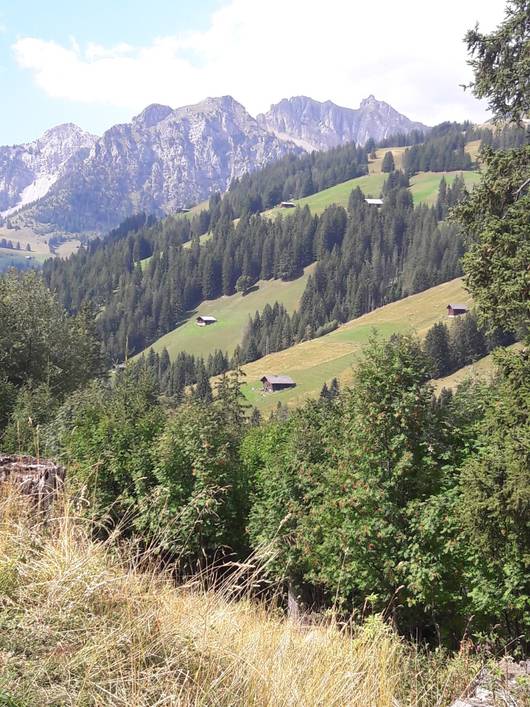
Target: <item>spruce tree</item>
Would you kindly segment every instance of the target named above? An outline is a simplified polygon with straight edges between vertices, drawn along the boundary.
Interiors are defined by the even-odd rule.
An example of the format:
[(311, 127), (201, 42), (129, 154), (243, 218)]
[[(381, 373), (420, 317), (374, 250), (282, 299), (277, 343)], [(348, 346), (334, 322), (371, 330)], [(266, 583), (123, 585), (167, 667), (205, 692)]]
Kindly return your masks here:
[(446, 375), (452, 370), (452, 360), (449, 333), (447, 326), (443, 323), (436, 323), (427, 333), (425, 338), (424, 347), (425, 352), (431, 363), (431, 374), (433, 378), (438, 378)]
[(391, 151), (386, 152), (382, 161), (381, 170), (382, 172), (387, 173), (393, 172), (395, 169), (395, 164), (393, 154)]

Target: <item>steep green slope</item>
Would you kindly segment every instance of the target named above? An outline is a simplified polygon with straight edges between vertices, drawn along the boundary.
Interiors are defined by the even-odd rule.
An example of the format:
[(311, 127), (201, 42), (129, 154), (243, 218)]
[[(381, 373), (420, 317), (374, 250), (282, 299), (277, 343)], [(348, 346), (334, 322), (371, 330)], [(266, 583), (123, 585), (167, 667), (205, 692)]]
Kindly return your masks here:
[(410, 189), (415, 204), (422, 203), (429, 205), (435, 204), (437, 199), (440, 182), (443, 175), (448, 184), (452, 184), (457, 175), (462, 175), (467, 188), (470, 189), (480, 180), (481, 176), (479, 172), (468, 171), (456, 172), (421, 172), (409, 179), (411, 184)]
[[(244, 366), (246, 377), (244, 392), (249, 402), (263, 411), (271, 411), (279, 401), (291, 405), (299, 404), (308, 398), (317, 396), (324, 382), (328, 382), (335, 376), (345, 385), (352, 381), (352, 366), (375, 329), (385, 337), (395, 332), (414, 331), (421, 337), (437, 321), (445, 319), (447, 304), (452, 301), (470, 303), (471, 299), (463, 286), (463, 281), (459, 278), (382, 307), (347, 323), (328, 335), (309, 341), (303, 342), (283, 351), (275, 353)], [(283, 374), (291, 376), (296, 383), (296, 388), (272, 394), (262, 394), (259, 379), (263, 374)]]
[[(303, 207), (307, 205), (313, 213), (319, 214), (332, 204), (337, 204), (346, 207), (352, 190), (359, 187), (367, 197), (379, 197), (382, 188), (387, 175), (382, 173), (375, 173), (352, 179), (307, 197), (292, 201), (297, 206)], [(440, 182), (443, 176), (451, 185), (457, 174), (463, 175), (466, 185), (470, 188), (480, 180), (480, 173), (468, 171), (462, 172), (421, 172), (410, 179), (411, 185), (410, 189), (415, 203), (425, 203), (430, 205), (436, 202)], [(277, 207), (264, 213), (272, 218), (279, 214), (288, 215), (292, 210)]]
[[(159, 352), (166, 347), (172, 360), (181, 351), (206, 357), (218, 348), (231, 354), (241, 340), (250, 315), (254, 315), (257, 310), (261, 311), (268, 303), (272, 305), (276, 301), (282, 303), (290, 313), (296, 309), (307, 282), (308, 276), (315, 266), (308, 266), (300, 278), (287, 282), (277, 280), (259, 281), (254, 290), (245, 295), (238, 293), (203, 302), (195, 311), (189, 313), (188, 319), (173, 330), (159, 339), (150, 347)], [(196, 326), (195, 319), (199, 314), (213, 316), (218, 320), (215, 324), (205, 327)]]

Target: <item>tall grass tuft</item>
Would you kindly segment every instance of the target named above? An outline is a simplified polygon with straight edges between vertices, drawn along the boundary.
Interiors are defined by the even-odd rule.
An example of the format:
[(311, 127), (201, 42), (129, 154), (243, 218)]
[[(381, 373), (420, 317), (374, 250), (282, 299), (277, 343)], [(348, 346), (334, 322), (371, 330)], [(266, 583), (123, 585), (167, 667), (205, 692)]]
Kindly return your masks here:
[(43, 705), (198, 705), (345, 706), (448, 705), (454, 697), (464, 692), (480, 666), (467, 654), (424, 653), (400, 639), (380, 617), (373, 617), (361, 626), (340, 627), (329, 618), (305, 627), (286, 619), (278, 610), (247, 598), (232, 599), (229, 591), (207, 591), (200, 580), (177, 587), (169, 571), (147, 570), (112, 538), (104, 542), (95, 540), (91, 523), (77, 517), (68, 498), (55, 505), (54, 514), (44, 522), (34, 516), (26, 501), (4, 487), (0, 497), (0, 705), (26, 706)]

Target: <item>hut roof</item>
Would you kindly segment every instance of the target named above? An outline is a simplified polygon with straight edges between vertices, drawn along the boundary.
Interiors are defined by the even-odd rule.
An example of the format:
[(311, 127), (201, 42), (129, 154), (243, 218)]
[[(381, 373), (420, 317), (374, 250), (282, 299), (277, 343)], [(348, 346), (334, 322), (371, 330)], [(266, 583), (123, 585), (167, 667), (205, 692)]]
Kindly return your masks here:
[(283, 375), (266, 375), (261, 378), (261, 382), (266, 381), (272, 384), (294, 384), (294, 381), (289, 376)]
[(368, 204), (375, 205), (382, 205), (383, 203), (383, 199), (379, 198), (365, 198), (365, 202)]
[(196, 318), (199, 320), (205, 321), (208, 322), (216, 322), (217, 320), (215, 317), (207, 315), (200, 315)]

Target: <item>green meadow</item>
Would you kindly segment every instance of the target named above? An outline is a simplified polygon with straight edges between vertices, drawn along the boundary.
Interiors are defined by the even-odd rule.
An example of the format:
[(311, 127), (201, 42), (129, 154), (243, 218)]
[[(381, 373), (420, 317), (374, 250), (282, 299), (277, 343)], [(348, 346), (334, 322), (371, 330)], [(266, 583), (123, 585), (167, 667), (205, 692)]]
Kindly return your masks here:
[[(180, 351), (206, 357), (218, 348), (231, 354), (242, 339), (249, 317), (264, 308), (266, 304), (273, 304), (277, 301), (283, 304), (289, 312), (293, 312), (297, 307), (310, 273), (315, 267), (310, 265), (298, 279), (286, 282), (279, 280), (258, 281), (254, 289), (245, 295), (238, 293), (213, 300), (204, 301), (196, 310), (189, 312), (187, 318), (172, 331), (158, 339), (151, 347), (159, 353), (166, 346), (172, 361)], [(215, 324), (204, 327), (196, 326), (195, 319), (199, 314), (213, 316), (218, 320)]]
[[(344, 385), (350, 384), (353, 378), (353, 367), (367, 342), (374, 332), (385, 337), (393, 333), (411, 331), (422, 337), (435, 322), (446, 319), (446, 305), (452, 301), (471, 303), (470, 296), (465, 290), (462, 282), (460, 278), (384, 306), (343, 325), (336, 330), (320, 338), (298, 344), (281, 352), (277, 352), (244, 366), (245, 378), (244, 393), (249, 402), (264, 412), (272, 411), (279, 401), (290, 406), (301, 404), (305, 399), (317, 397), (323, 384), (335, 377)], [(291, 376), (296, 384), (295, 388), (271, 394), (261, 392), (260, 377), (266, 374), (283, 374)]]

